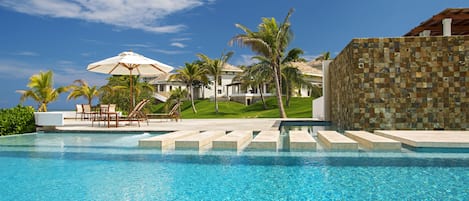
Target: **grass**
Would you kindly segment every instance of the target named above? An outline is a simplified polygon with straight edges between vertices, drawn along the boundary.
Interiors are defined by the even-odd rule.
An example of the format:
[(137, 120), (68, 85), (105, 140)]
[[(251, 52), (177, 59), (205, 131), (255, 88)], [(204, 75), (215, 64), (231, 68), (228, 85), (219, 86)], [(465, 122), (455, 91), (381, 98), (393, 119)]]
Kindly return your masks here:
[[(275, 98), (270, 98), (266, 100), (267, 108), (268, 109), (264, 110), (261, 101), (255, 103), (248, 106), (235, 102), (218, 102), (219, 108), (219, 112), (215, 114), (215, 106), (214, 102), (207, 99), (203, 100), (196, 100), (195, 103), (198, 113), (193, 113), (190, 101), (185, 101), (181, 107), (182, 113), (182, 118), (192, 119), (203, 118), (279, 118), (279, 113), (277, 103)], [(288, 118), (311, 118), (312, 114), (312, 98), (305, 98), (295, 97), (291, 99), (290, 107), (285, 107)], [(159, 112), (163, 111), (163, 104), (159, 104), (151, 110)]]

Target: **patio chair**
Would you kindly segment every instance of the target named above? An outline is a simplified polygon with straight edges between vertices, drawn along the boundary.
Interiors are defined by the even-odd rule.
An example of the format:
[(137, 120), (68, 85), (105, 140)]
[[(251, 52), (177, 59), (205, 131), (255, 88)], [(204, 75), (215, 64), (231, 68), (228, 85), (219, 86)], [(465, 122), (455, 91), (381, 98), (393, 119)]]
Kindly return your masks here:
[(96, 113), (96, 112), (93, 111), (90, 104), (83, 104), (82, 107), (83, 107), (83, 111), (84, 119), (87, 118), (89, 119), (87, 120), (91, 120), (95, 117)]
[[(94, 126), (94, 122), (97, 121), (98, 121), (98, 126), (100, 126), (100, 123), (101, 121), (106, 122), (114, 121), (118, 122), (116, 119), (118, 114), (116, 114), (116, 104), (100, 104), (100, 109), (92, 119), (92, 126)], [(110, 115), (111, 114), (113, 115)], [(108, 126), (109, 128), (109, 125)], [(116, 126), (117, 128), (117, 125)]]
[(120, 117), (120, 119), (118, 120), (125, 121), (129, 121), (129, 123), (134, 122), (132, 121), (137, 121), (139, 128), (140, 126), (140, 121), (146, 121), (148, 126), (149, 124), (148, 119), (146, 115), (140, 110), (144, 109), (142, 108), (151, 100), (145, 99), (141, 101), (140, 101), (129, 114), (130, 115)]
[(176, 103), (168, 113), (157, 113), (147, 114), (148, 117), (156, 118), (160, 119), (167, 118), (171, 120), (175, 120), (176, 122), (180, 119), (180, 115), (178, 110), (180, 106), (180, 103)]
[(78, 115), (80, 115), (80, 119), (82, 120), (84, 119), (84, 115), (83, 106), (82, 104), (76, 104), (76, 114), (75, 119), (77, 119)]

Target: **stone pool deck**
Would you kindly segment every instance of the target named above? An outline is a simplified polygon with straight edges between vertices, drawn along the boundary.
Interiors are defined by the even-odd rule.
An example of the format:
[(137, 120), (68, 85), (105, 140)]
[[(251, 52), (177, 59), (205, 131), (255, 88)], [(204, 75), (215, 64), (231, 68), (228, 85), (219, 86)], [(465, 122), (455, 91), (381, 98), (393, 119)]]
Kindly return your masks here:
[[(200, 132), (218, 130), (229, 132), (230, 131), (241, 130), (253, 132), (258, 132), (262, 131), (270, 132), (274, 131), (279, 133), (279, 124), (281, 120), (296, 121), (310, 121), (313, 119), (300, 119), (260, 118), (255, 118), (251, 119), (184, 119), (178, 122), (174, 121), (154, 119), (149, 120), (149, 125), (143, 122), (139, 128), (136, 123), (127, 126), (127, 122), (119, 122), (119, 126), (109, 128), (103, 125), (91, 127), (91, 121), (85, 121), (70, 119), (64, 120), (64, 126), (56, 127), (58, 131), (85, 132), (136, 132), (154, 132), (185, 131), (196, 131)], [(469, 131), (415, 131), (405, 130), (383, 131), (376, 130), (373, 134), (379, 136), (374, 136), (370, 133), (366, 135), (361, 135), (359, 139), (352, 139), (344, 135), (339, 134), (334, 136), (328, 136), (327, 141), (321, 133), (326, 133), (331, 131), (318, 132), (318, 140), (323, 146), (328, 147), (330, 139), (335, 140), (338, 136), (342, 140), (346, 140), (355, 145), (359, 143), (363, 146), (366, 144), (383, 144), (383, 138), (392, 139), (387, 141), (399, 142), (406, 145), (413, 147), (446, 148), (469, 148)], [(309, 139), (294, 139), (293, 141), (307, 141), (311, 143), (316, 142)], [(378, 145), (370, 148), (374, 150), (386, 150)], [(253, 139), (253, 141), (260, 141), (260, 139)], [(209, 138), (209, 141), (218, 140)], [(310, 148), (315, 151), (315, 146)], [(239, 149), (238, 144), (235, 149)], [(345, 147), (339, 147), (340, 150)], [(398, 149), (396, 146), (392, 149)]]

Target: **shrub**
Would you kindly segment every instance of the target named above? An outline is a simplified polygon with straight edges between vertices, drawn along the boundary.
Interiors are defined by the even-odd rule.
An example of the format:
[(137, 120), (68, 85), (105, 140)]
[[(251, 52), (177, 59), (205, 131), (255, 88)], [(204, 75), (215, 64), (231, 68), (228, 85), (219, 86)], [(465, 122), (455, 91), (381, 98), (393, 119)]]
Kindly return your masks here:
[(33, 107), (29, 106), (21, 106), (19, 105), (15, 107), (8, 109), (0, 109), (0, 135), (7, 135), (27, 133), (34, 132), (35, 130), (34, 111)]

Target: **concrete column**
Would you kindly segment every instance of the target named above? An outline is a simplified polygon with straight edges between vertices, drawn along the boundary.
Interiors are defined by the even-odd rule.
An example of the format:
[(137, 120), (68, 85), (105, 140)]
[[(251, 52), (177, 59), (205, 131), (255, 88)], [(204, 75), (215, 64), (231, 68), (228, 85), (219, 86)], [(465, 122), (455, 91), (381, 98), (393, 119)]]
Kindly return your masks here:
[(446, 18), (442, 20), (443, 28), (443, 36), (451, 36), (451, 25), (452, 19), (450, 18)]
[(322, 82), (323, 87), (324, 107), (324, 120), (329, 121), (331, 120), (331, 102), (330, 87), (329, 68), (329, 64), (333, 61), (331, 60), (325, 60), (327, 61), (323, 61), (322, 65), (323, 77), (323, 84)]

